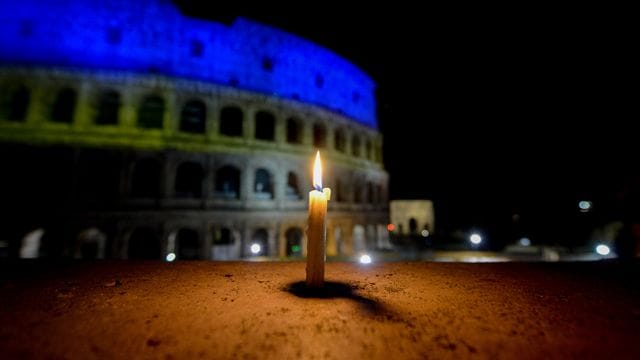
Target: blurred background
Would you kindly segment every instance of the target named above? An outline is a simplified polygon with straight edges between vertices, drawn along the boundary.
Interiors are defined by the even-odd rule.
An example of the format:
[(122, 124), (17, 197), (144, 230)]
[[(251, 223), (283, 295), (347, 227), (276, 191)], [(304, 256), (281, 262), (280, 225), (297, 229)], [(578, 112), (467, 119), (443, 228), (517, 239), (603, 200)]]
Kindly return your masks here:
[(454, 16), (437, 8), (428, 14), (353, 16), (331, 13), (309, 16), (248, 15), (241, 17), (216, 14), (213, 6), (191, 1), (86, 2), (29, 0), (18, 3), (0, 2), (0, 115), (1, 201), (0, 258), (153, 259), (175, 261), (194, 259), (229, 260), (302, 260), (306, 253), (304, 237), (313, 156), (319, 148), (324, 159), (324, 185), (333, 191), (327, 222), (328, 261), (571, 261), (637, 257), (640, 253), (639, 185), (628, 75), (630, 58), (621, 28), (570, 21), (562, 13), (543, 24), (522, 18), (492, 19), (457, 10)]

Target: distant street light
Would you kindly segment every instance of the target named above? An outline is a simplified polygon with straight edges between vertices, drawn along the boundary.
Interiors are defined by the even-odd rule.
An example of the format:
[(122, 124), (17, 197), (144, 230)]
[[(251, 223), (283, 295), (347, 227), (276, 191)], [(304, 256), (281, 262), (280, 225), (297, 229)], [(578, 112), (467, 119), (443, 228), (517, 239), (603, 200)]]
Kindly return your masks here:
[(250, 250), (253, 254), (257, 254), (260, 253), (261, 250), (261, 246), (259, 244), (255, 243), (251, 245)]
[(581, 212), (586, 212), (590, 211), (593, 205), (591, 201), (587, 201), (583, 200), (578, 203), (578, 206)]
[(469, 239), (471, 240), (469, 241), (475, 245), (481, 244), (480, 243), (482, 242), (482, 238), (479, 234), (475, 233), (471, 235)]
[(605, 256), (610, 254), (610, 249), (607, 245), (601, 244), (596, 247), (596, 252), (600, 255)]

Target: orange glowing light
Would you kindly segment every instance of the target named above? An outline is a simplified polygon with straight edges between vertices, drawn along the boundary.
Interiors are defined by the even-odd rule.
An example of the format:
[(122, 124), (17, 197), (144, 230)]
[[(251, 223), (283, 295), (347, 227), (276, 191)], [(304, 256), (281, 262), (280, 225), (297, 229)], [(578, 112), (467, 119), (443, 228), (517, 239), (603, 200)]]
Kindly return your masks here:
[(320, 155), (318, 150), (316, 157), (314, 165), (313, 180), (313, 185), (316, 190), (321, 191), (322, 191), (322, 169)]
[(387, 230), (391, 232), (395, 230), (395, 225), (391, 223), (387, 225)]

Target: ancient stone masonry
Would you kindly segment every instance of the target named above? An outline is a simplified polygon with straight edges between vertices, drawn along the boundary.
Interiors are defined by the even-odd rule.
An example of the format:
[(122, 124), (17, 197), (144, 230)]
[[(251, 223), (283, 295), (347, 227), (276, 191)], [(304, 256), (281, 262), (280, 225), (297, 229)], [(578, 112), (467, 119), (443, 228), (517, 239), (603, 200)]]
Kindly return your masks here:
[[(163, 258), (172, 253), (179, 259), (237, 259), (260, 255), (291, 259), (305, 254), (304, 238), (313, 154), (319, 148), (325, 161), (325, 184), (335, 192), (328, 211), (328, 256), (351, 256), (386, 241), (388, 175), (381, 160), (382, 138), (376, 127), (373, 80), (353, 65), (329, 51), (297, 37), (241, 18), (230, 25), (185, 18), (170, 3), (147, 0), (138, 2), (122, 2), (122, 6), (86, 8), (80, 1), (50, 10), (45, 0), (0, 5), (0, 14), (19, 14), (11, 17), (0, 15), (0, 153), (5, 171), (1, 190), (8, 200), (2, 205), (10, 220), (0, 240), (9, 244), (9, 256), (19, 256), (26, 240), (40, 245), (37, 256), (136, 258)], [(138, 10), (146, 13), (141, 22), (129, 22)], [(65, 29), (60, 22), (73, 16), (76, 24)], [(35, 49), (42, 37), (49, 37), (41, 49)], [(147, 24), (148, 15), (156, 15), (156, 21)], [(61, 12), (59, 17), (44, 16), (49, 12)], [(254, 244), (260, 245), (257, 254), (251, 251)]]

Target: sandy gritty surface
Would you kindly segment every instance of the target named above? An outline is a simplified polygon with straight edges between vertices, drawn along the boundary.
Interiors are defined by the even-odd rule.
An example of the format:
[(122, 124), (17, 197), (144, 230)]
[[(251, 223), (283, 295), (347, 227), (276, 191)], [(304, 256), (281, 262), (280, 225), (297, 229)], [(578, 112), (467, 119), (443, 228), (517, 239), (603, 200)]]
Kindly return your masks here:
[(14, 263), (0, 265), (0, 358), (127, 358), (353, 359), (500, 358), (536, 359), (547, 358), (640, 358), (640, 264), (599, 263), (583, 264), (521, 264), (385, 263), (368, 266), (346, 263), (329, 263), (326, 270), (327, 290), (310, 294), (302, 283), (305, 272), (305, 263), (251, 263), (185, 262), (171, 264), (156, 262), (115, 262), (75, 263), (52, 264)]

